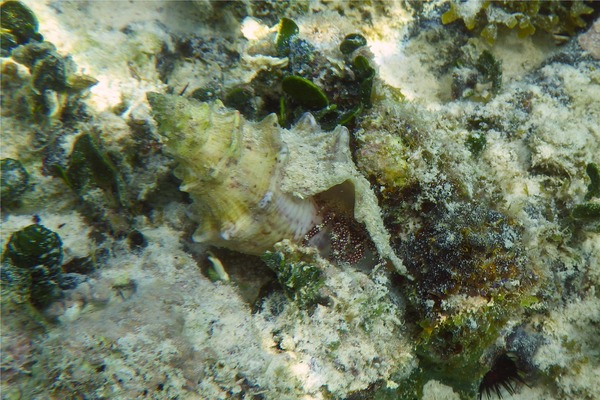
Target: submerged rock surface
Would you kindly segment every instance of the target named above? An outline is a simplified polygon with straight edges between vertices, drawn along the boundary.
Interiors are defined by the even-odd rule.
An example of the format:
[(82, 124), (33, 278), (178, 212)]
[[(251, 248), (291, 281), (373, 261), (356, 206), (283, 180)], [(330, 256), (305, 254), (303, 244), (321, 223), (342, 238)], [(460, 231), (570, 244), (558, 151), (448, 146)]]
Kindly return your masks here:
[(600, 163), (600, 71), (595, 50), (598, 13), (586, 0), (535, 8), (533, 3), (444, 2), (246, 1), (65, 2), (24, 0), (2, 2), (2, 84), (2, 225), (2, 323), (2, 398), (302, 399), (469, 399), (500, 395), (518, 399), (592, 399), (600, 397), (597, 326), (600, 322), (600, 229), (597, 167)]

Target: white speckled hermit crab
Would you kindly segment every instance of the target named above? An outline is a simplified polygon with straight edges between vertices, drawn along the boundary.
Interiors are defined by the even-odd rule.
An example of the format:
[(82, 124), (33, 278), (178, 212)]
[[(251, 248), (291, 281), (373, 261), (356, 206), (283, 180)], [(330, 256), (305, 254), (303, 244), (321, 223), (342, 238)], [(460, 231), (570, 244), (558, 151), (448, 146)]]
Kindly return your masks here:
[(249, 254), (260, 255), (282, 239), (300, 241), (314, 227), (323, 221), (313, 197), (347, 181), (353, 185), (354, 216), (357, 221), (364, 224), (380, 255), (389, 260), (403, 273), (405, 269), (389, 245), (389, 236), (384, 228), (376, 198), (370, 190), (369, 183), (357, 171), (351, 159), (346, 128), (339, 126), (332, 132), (322, 132), (312, 116), (308, 113), (290, 130), (280, 128), (274, 113), (257, 123), (246, 121), (239, 112), (225, 108), (221, 102), (203, 103), (179, 96), (150, 93), (147, 96), (160, 132), (165, 137), (166, 151), (177, 160), (176, 176), (182, 180), (181, 190), (189, 193), (193, 200), (192, 213), (200, 224), (193, 236), (193, 240)]

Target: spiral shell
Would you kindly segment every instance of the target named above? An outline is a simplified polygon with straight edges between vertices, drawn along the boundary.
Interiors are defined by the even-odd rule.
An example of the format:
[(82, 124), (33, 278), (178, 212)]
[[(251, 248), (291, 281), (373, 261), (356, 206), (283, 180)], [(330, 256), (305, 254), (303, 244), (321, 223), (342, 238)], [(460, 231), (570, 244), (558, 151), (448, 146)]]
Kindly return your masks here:
[(389, 245), (389, 236), (383, 226), (375, 196), (370, 190), (369, 183), (357, 171), (351, 159), (349, 147), (349, 135), (346, 128), (339, 126), (332, 132), (322, 132), (312, 116), (308, 113), (290, 130), (279, 127), (275, 113), (258, 122), (246, 121), (239, 112), (225, 108), (221, 102), (203, 103), (179, 96), (154, 93), (148, 93), (147, 97), (160, 133), (165, 137), (165, 151), (179, 162), (174, 174), (183, 182), (180, 189), (189, 193), (193, 201), (192, 212), (199, 225), (193, 236), (193, 240), (249, 254), (259, 255), (283, 239), (299, 241), (314, 227), (323, 221), (313, 197), (335, 187), (351, 186), (352, 190), (343, 189), (336, 192), (342, 202), (351, 203), (355, 219), (364, 224), (381, 256), (390, 259), (402, 273), (404, 268)]

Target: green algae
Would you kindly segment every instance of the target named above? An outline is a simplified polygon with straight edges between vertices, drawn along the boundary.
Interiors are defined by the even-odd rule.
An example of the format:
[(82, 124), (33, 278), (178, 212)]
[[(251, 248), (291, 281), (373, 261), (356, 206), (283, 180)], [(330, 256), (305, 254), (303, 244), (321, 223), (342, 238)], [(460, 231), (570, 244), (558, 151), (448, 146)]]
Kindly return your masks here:
[(590, 179), (590, 184), (588, 185), (587, 192), (584, 198), (586, 201), (596, 197), (600, 198), (600, 169), (597, 164), (593, 163), (588, 163), (586, 167), (586, 172)]
[(0, 168), (1, 176), (1, 194), (2, 206), (10, 205), (18, 201), (27, 190), (29, 186), (29, 175), (26, 170), (18, 160), (6, 158), (1, 160)]
[(482, 52), (477, 61), (476, 67), (478, 71), (482, 76), (484, 82), (490, 82), (492, 87), (491, 88), (493, 94), (497, 94), (500, 92), (502, 85), (502, 63), (495, 58), (488, 50)]
[(457, 60), (457, 66), (452, 74), (451, 95), (452, 99), (465, 99), (482, 102), (487, 102), (501, 91), (502, 85), (502, 63), (498, 60), (488, 51), (484, 50), (475, 60), (468, 57)]
[(519, 229), (504, 215), (481, 205), (456, 203), (451, 210), (430, 211), (421, 228), (408, 239), (404, 246), (403, 261), (414, 281), (406, 281), (401, 285), (418, 326), (416, 351), (421, 369), (419, 383), (434, 379), (451, 387), (467, 399), (477, 395), (481, 379), (491, 366), (481, 362), (483, 356), (492, 350), (510, 320), (523, 314), (523, 304), (535, 304), (534, 290), (537, 278), (521, 248)]
[(0, 6), (1, 47), (3, 56), (9, 54), (12, 49), (20, 45), (25, 44), (31, 41), (43, 41), (42, 35), (38, 33), (39, 25), (38, 21), (34, 13), (20, 1), (5, 1)]
[(358, 92), (360, 103), (366, 107), (370, 107), (372, 104), (372, 99), (371, 101), (373, 84), (376, 72), (374, 68), (372, 68), (367, 58), (359, 54), (352, 62), (352, 67), (356, 74), (357, 81), (359, 86)]
[(114, 207), (127, 205), (125, 186), (116, 167), (103, 151), (102, 152), (90, 134), (82, 134), (77, 139), (75, 143), (66, 169), (59, 168), (59, 174), (66, 182), (78, 195), (83, 197), (91, 190), (95, 188), (100, 188), (106, 193), (109, 199), (109, 203)]
[(13, 233), (10, 238), (3, 255), (2, 280), (4, 284), (8, 284), (13, 290), (19, 292), (33, 304), (37, 309), (43, 309), (62, 294), (59, 286), (62, 273), (61, 264), (63, 256), (61, 239), (56, 233), (39, 224), (33, 224)]
[(274, 271), (280, 284), (288, 298), (297, 303), (300, 308), (307, 308), (315, 304), (320, 297), (319, 290), (324, 283), (321, 270), (315, 265), (315, 260), (305, 259), (304, 255), (300, 253), (292, 253), (286, 254), (277, 252), (266, 252), (261, 258), (270, 269)]
[(346, 36), (340, 44), (339, 48), (342, 53), (346, 55), (350, 54), (359, 48), (367, 45), (366, 39), (361, 34), (356, 33), (350, 34)]
[(299, 28), (296, 23), (292, 20), (288, 18), (283, 18), (280, 20), (278, 33), (275, 40), (275, 45), (278, 55), (283, 56), (287, 56), (290, 51), (290, 40), (299, 33)]
[(485, 149), (487, 145), (487, 140), (485, 134), (479, 132), (471, 133), (466, 140), (465, 143), (467, 147), (474, 157), (479, 157)]
[(282, 88), (284, 92), (300, 105), (309, 109), (316, 110), (323, 109), (329, 105), (329, 101), (321, 89), (309, 80), (298, 76), (287, 76), (282, 81)]
[(30, 70), (31, 80), (25, 88), (30, 117), (39, 124), (51, 126), (55, 121), (60, 120), (81, 105), (80, 99), (85, 95), (88, 89), (99, 82), (92, 77), (84, 74), (76, 74), (77, 66), (70, 56), (61, 56), (54, 45), (48, 42), (33, 42), (18, 47), (13, 50), (11, 55), (14, 60), (24, 65)]
[(596, 221), (600, 220), (600, 203), (595, 203), (589, 202), (587, 203), (579, 204), (574, 207), (572, 213), (573, 218), (580, 220), (585, 220)]

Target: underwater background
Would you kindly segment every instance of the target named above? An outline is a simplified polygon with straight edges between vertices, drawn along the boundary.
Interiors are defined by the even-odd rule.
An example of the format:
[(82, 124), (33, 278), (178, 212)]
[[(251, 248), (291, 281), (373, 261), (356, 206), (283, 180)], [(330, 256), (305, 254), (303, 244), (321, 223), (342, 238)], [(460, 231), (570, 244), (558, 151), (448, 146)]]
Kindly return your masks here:
[(600, 162), (600, 7), (593, 1), (325, 1), (174, 1), (10, 0), (0, 3), (1, 47), (1, 394), (3, 399), (592, 399), (600, 398)]

